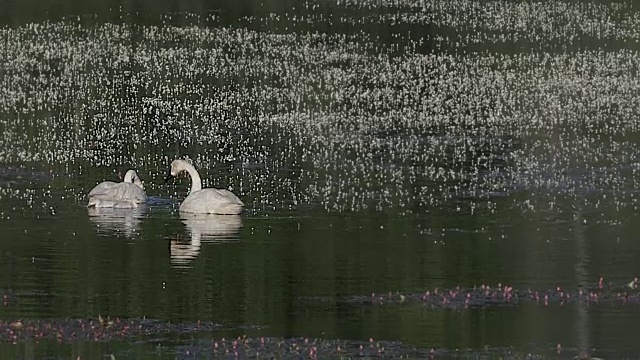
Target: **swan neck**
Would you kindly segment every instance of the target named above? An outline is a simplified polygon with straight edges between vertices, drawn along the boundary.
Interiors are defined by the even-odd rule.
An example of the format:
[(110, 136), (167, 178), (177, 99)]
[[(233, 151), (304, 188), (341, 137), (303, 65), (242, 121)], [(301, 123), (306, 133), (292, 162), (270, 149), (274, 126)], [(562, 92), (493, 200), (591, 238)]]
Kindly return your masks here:
[(191, 192), (199, 191), (202, 188), (200, 175), (197, 171), (191, 164), (187, 164), (186, 169), (190, 176), (192, 181)]
[(133, 183), (134, 183), (134, 173), (130, 170), (126, 172), (122, 181), (122, 182)]

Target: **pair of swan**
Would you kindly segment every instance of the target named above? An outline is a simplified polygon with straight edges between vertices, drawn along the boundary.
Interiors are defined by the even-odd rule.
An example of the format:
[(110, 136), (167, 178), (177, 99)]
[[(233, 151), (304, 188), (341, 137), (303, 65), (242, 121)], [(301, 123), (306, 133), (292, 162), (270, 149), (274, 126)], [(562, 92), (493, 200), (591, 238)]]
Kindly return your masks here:
[[(180, 159), (172, 161), (170, 171), (164, 183), (183, 172), (187, 172), (190, 176), (192, 181), (191, 191), (180, 205), (180, 211), (187, 213), (233, 215), (241, 214), (244, 205), (242, 201), (230, 191), (224, 189), (202, 188), (201, 179), (197, 171), (189, 162)], [(132, 208), (138, 207), (144, 204), (147, 200), (142, 183), (134, 170), (128, 170), (122, 182), (118, 183), (107, 181), (98, 184), (89, 194), (89, 207)]]

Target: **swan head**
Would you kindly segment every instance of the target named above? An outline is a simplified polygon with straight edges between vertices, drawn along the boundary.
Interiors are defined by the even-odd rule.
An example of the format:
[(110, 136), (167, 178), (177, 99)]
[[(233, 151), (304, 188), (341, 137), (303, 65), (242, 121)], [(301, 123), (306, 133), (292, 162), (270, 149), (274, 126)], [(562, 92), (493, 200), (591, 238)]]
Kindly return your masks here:
[(172, 162), (168, 173), (165, 179), (165, 184), (171, 179), (178, 176), (181, 172), (186, 172), (190, 175), (192, 182), (191, 192), (197, 191), (201, 189), (201, 179), (197, 171), (190, 162), (182, 159), (177, 159)]
[(127, 182), (132, 183), (142, 189), (145, 189), (141, 180), (138, 176), (135, 170), (131, 169), (126, 172), (124, 177), (123, 182)]
[(188, 162), (184, 160), (179, 159), (173, 161), (170, 166), (169, 171), (165, 179), (165, 184), (171, 179), (178, 176), (181, 172), (187, 171), (188, 168), (192, 167)]

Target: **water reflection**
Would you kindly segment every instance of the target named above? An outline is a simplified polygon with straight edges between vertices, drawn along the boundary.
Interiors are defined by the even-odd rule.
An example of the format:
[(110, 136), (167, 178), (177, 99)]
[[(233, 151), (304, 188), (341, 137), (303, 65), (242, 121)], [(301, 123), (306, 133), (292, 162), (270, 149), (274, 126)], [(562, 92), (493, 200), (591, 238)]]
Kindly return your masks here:
[[(579, 204), (576, 204), (574, 231), (576, 256), (575, 263), (575, 276), (577, 285), (582, 288), (588, 288), (591, 278), (589, 272), (588, 265), (590, 261), (590, 251), (588, 241), (585, 235), (586, 229), (583, 214)], [(587, 355), (591, 346), (590, 339), (590, 320), (588, 304), (584, 302), (579, 302), (575, 308), (577, 313), (575, 324), (576, 344), (579, 352)]]
[(135, 208), (98, 208), (94, 207), (88, 208), (88, 212), (89, 218), (96, 226), (98, 234), (106, 235), (110, 235), (114, 234), (119, 235), (123, 235), (126, 237), (131, 238), (137, 235), (140, 225), (142, 216), (146, 213), (146, 206)]
[(216, 243), (233, 241), (238, 239), (238, 235), (242, 225), (242, 220), (241, 216), (235, 215), (192, 214), (182, 213), (181, 217), (190, 234), (190, 239), (183, 239), (179, 237), (172, 239), (170, 243), (171, 262), (173, 267), (190, 267), (190, 262), (199, 255), (201, 243), (203, 242)]

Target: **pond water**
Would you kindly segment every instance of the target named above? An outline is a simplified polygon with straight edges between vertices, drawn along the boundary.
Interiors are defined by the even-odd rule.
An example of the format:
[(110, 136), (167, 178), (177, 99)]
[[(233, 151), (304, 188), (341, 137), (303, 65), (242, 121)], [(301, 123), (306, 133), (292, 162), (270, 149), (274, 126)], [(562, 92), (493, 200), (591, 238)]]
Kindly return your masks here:
[[(197, 2), (122, 3), (30, 2), (0, 4), (0, 289), (0, 352), (16, 358), (241, 358), (432, 357), (539, 358), (638, 357), (640, 246), (639, 184), (640, 96), (640, 14), (631, 2), (585, 1), (337, 1), (239, 2), (216, 6)], [(207, 187), (229, 188), (246, 204), (242, 216), (186, 216), (177, 209), (191, 187), (189, 178), (163, 183), (171, 160), (185, 157), (194, 163)], [(101, 180), (117, 181), (128, 168), (137, 169), (150, 200), (141, 210), (87, 209), (87, 193)]]

